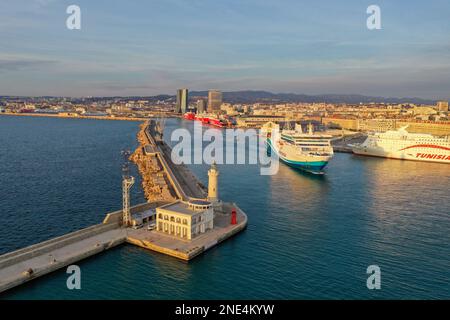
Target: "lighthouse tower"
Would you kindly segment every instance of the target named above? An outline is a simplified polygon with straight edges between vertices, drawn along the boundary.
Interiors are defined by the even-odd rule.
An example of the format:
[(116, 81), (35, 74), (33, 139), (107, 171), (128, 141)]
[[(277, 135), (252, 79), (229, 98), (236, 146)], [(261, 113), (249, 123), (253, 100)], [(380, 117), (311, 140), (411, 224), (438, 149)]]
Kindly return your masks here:
[(219, 172), (216, 165), (215, 160), (208, 171), (209, 182), (208, 183), (208, 200), (212, 202), (216, 202), (219, 200), (218, 195), (218, 180)]

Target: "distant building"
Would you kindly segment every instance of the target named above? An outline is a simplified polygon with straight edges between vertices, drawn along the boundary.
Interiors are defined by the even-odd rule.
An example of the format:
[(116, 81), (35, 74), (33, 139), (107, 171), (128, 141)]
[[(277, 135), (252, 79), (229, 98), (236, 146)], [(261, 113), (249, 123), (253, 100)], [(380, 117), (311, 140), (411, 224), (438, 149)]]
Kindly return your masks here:
[(177, 90), (176, 105), (175, 112), (178, 113), (184, 114), (187, 110), (188, 106), (188, 89), (184, 88), (183, 89), (179, 89)]
[(219, 111), (222, 104), (222, 92), (217, 90), (210, 90), (208, 93), (208, 111), (211, 112), (215, 112)]
[(197, 102), (197, 113), (201, 113), (206, 112), (207, 107), (205, 99), (199, 99)]
[(398, 129), (404, 126), (408, 126), (408, 131), (415, 133), (426, 133), (436, 135), (450, 135), (450, 122), (421, 121), (417, 120), (409, 119), (357, 119), (322, 117), (322, 123), (330, 128), (337, 128), (358, 131), (379, 131), (379, 132)]
[(261, 116), (257, 115), (251, 115), (249, 116), (243, 116), (236, 118), (236, 122), (238, 127), (257, 128), (258, 128), (262, 127), (265, 123), (270, 122), (278, 123), (286, 120), (286, 118), (282, 116), (262, 115)]
[(251, 112), (252, 111), (251, 106), (247, 105), (244, 105), (242, 109), (243, 113), (246, 113), (247, 114)]
[(111, 111), (115, 113), (122, 113), (131, 112), (131, 108), (126, 105), (119, 104), (117, 105), (112, 105), (111, 107)]
[(75, 111), (81, 114), (82, 114), (86, 113), (86, 109), (82, 107), (79, 107), (75, 108)]
[(444, 112), (449, 111), (449, 106), (448, 101), (438, 101), (437, 104), (437, 110), (440, 111)]
[[(436, 114), (437, 112), (434, 108), (426, 106), (417, 106), (410, 109), (412, 115), (416, 116), (417, 115), (429, 115)], [(448, 107), (447, 108), (448, 110)]]
[(368, 131), (385, 132), (389, 130), (395, 130), (396, 128), (396, 123), (395, 119), (358, 119), (357, 126), (359, 131)]

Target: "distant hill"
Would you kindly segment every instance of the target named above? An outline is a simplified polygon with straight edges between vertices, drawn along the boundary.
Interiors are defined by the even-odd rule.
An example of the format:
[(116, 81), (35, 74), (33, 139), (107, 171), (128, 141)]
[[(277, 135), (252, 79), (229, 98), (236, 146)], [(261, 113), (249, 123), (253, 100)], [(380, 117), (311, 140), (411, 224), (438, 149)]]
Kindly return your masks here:
[[(436, 100), (432, 100), (417, 98), (416, 97), (410, 98), (376, 97), (353, 94), (333, 94), (311, 95), (288, 93), (273, 93), (266, 91), (259, 91), (248, 90), (242, 91), (223, 92), (223, 97), (225, 101), (235, 103), (268, 102), (315, 102), (338, 103), (347, 103), (351, 104), (376, 102), (397, 103), (433, 104), (435, 104)], [(196, 96), (207, 97), (208, 91), (193, 91), (188, 93), (191, 97)]]
[[(225, 102), (235, 103), (276, 102), (280, 103), (291, 102), (302, 102), (311, 103), (315, 102), (336, 103), (346, 103), (350, 104), (367, 103), (373, 102), (378, 103), (382, 102), (391, 103), (406, 103), (425, 104), (432, 105), (437, 104), (435, 100), (424, 99), (415, 97), (396, 98), (394, 97), (377, 97), (354, 94), (332, 94), (310, 95), (290, 93), (274, 93), (266, 91), (256, 90), (246, 90), (244, 91), (237, 91), (223, 92), (223, 98)], [(135, 96), (99, 97), (67, 98), (73, 102), (89, 101), (94, 102), (98, 101), (115, 99), (120, 100), (148, 100), (153, 102), (165, 100), (170, 100), (175, 101), (175, 95), (160, 94), (152, 96)], [(0, 100), (39, 100), (57, 98), (59, 97), (28, 97), (6, 96), (0, 96)], [(189, 97), (208, 97), (208, 91), (189, 91)]]

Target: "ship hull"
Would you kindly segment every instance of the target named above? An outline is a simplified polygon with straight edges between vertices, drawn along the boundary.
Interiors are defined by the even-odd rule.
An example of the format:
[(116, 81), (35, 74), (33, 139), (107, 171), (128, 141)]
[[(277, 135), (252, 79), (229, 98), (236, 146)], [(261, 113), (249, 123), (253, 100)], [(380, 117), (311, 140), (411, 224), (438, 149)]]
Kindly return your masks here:
[(286, 164), (291, 167), (295, 169), (306, 171), (313, 173), (322, 174), (324, 169), (327, 165), (329, 161), (315, 161), (305, 162), (293, 161), (285, 159), (280, 157), (281, 160)]
[(195, 120), (195, 114), (190, 112), (186, 113), (183, 116), (184, 119), (192, 121), (193, 120)]
[(327, 156), (312, 156), (304, 155), (290, 156), (282, 148), (278, 149), (273, 146), (272, 142), (269, 138), (266, 142), (267, 147), (270, 152), (275, 152), (281, 161), (287, 165), (295, 169), (308, 172), (315, 174), (324, 174), (323, 170), (327, 165), (331, 157)]
[(441, 163), (445, 163), (450, 164), (450, 151), (442, 150), (436, 151), (435, 147), (428, 148), (426, 147), (419, 147), (415, 150), (405, 151), (407, 150), (389, 152), (378, 148), (372, 148), (356, 146), (351, 146), (353, 153), (359, 155), (377, 157), (393, 159), (402, 160), (407, 160), (429, 162)]
[(231, 127), (231, 123), (228, 121), (215, 118), (205, 115), (197, 115), (193, 113), (190, 112), (185, 114), (184, 113), (183, 118), (186, 120), (194, 121), (198, 121), (200, 122), (204, 125), (210, 125), (218, 128), (222, 128)]

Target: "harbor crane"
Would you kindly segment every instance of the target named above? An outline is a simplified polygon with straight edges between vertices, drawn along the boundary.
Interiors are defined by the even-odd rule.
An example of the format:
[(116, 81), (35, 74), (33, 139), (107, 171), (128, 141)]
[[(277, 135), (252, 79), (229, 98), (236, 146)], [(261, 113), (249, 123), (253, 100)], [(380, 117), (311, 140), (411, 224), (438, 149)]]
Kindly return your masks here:
[(122, 167), (122, 195), (123, 205), (122, 212), (123, 210), (122, 219), (122, 226), (131, 226), (130, 198), (130, 190), (134, 183), (135, 182), (134, 177), (129, 174), (129, 163), (130, 151), (121, 151), (122, 155), (124, 158), (124, 163)]

